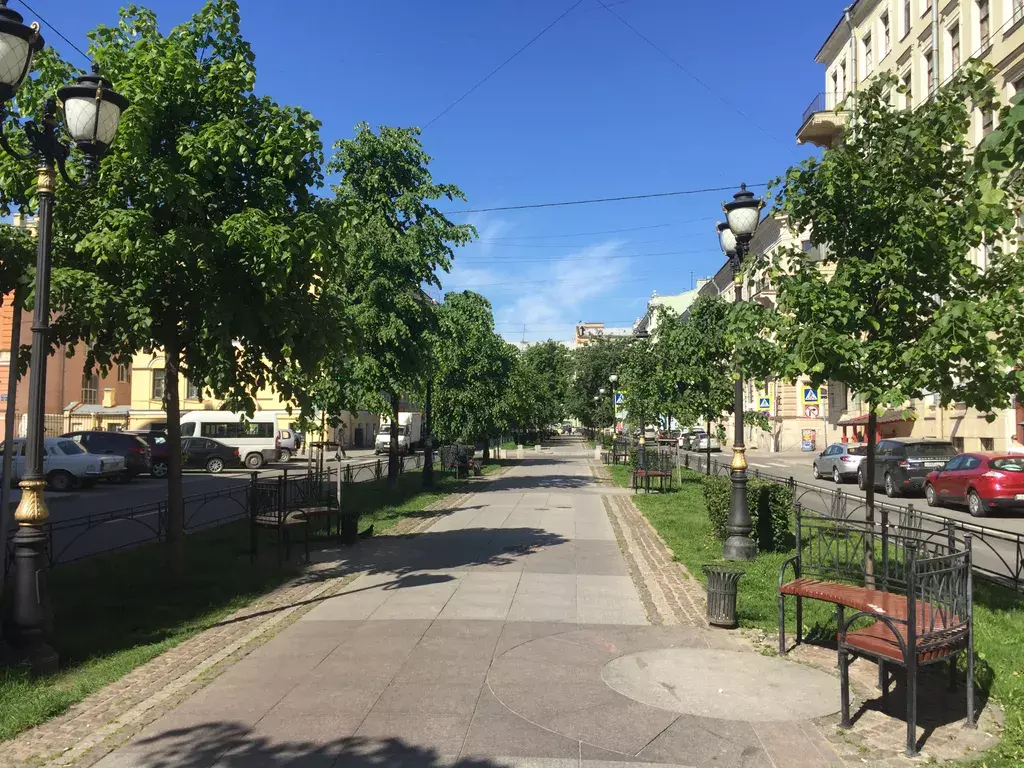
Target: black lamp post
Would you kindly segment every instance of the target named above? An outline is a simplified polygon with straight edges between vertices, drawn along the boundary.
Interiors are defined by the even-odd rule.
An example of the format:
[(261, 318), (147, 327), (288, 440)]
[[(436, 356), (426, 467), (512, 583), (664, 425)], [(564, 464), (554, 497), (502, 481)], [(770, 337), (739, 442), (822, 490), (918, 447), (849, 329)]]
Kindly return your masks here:
[[(32, 67), (32, 57), (44, 46), (37, 23), (25, 27), (22, 16), (7, 7), (6, 0), (0, 0), (0, 147), (17, 159), (34, 161), (37, 165), (38, 241), (29, 390), (29, 413), (26, 446), (26, 473), (19, 484), (23, 495), (14, 516), (19, 529), (13, 538), (13, 596), (11, 612), (4, 625), (4, 636), (19, 663), (27, 663), (36, 675), (56, 672), (58, 658), (48, 644), (52, 621), (46, 586), (46, 556), (47, 534), (43, 526), (48, 516), (43, 493), (46, 485), (43, 456), (46, 369), (49, 349), (49, 301), (53, 207), (57, 170), (70, 186), (83, 187), (96, 175), (100, 160), (115, 138), (121, 114), (128, 106), (128, 100), (114, 91), (109, 82), (95, 73), (79, 77), (76, 83), (59, 88), (56, 99), (48, 98), (44, 105), (42, 122), (28, 121), (23, 129), (31, 151), (26, 156), (12, 148), (2, 130), (8, 118), (5, 105), (12, 99)], [(83, 159), (84, 173), (81, 182), (72, 181), (65, 166), (72, 150), (58, 138), (58, 100), (62, 106), (64, 128)]]
[[(756, 554), (756, 543), (750, 537), (752, 526), (747, 497), (747, 462), (745, 458), (744, 419), (744, 381), (738, 359), (734, 395), (734, 409), (735, 431), (731, 469), (732, 491), (731, 506), (727, 524), (728, 537), (723, 548), (724, 557), (729, 560), (751, 560)], [(717, 225), (721, 246), (728, 258), (733, 272), (734, 292), (734, 302), (742, 302), (742, 288), (741, 265), (760, 220), (760, 213), (763, 202), (746, 189), (745, 183), (731, 201), (722, 205), (728, 221)]]
[(615, 391), (618, 380), (617, 374), (611, 374), (608, 378), (610, 385), (609, 389), (611, 394), (612, 414), (612, 439), (614, 440), (616, 436), (616, 428), (615, 430), (617, 419), (616, 414)]

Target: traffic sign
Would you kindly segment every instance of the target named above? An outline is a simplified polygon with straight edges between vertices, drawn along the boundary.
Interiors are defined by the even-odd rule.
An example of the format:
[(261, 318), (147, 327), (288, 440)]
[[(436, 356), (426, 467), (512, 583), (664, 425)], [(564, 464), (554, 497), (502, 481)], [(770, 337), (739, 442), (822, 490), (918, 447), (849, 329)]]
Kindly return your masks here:
[(615, 392), (614, 395), (614, 403), (616, 406), (625, 405), (625, 394), (621, 392)]
[(819, 398), (817, 389), (810, 387), (803, 387), (803, 401), (805, 405), (812, 404), (816, 404), (819, 402)]
[(759, 403), (758, 408), (760, 411), (764, 411), (769, 412), (771, 408), (770, 401), (770, 397), (759, 397)]

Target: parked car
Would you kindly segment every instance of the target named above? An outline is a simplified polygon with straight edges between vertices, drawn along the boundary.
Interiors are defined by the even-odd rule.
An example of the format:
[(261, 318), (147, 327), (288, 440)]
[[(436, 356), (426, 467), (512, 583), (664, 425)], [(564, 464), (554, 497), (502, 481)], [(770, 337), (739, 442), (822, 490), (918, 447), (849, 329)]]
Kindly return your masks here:
[(703, 432), (691, 438), (692, 450), (700, 452), (706, 452), (709, 451), (716, 452), (721, 450), (721, 445), (719, 439), (715, 436)]
[(285, 463), (289, 462), (291, 457), (297, 453), (297, 442), (295, 433), (291, 430), (287, 429), (283, 429), (278, 431), (279, 461)]
[(165, 478), (169, 471), (169, 450), (166, 431), (157, 429), (149, 429), (147, 430), (129, 430), (125, 434), (131, 434), (139, 437), (149, 445), (151, 461), (150, 472), (151, 476), (157, 478)]
[(940, 470), (931, 472), (927, 477), (924, 494), (930, 507), (943, 503), (966, 504), (972, 516), (980, 517), (992, 510), (1024, 510), (1024, 455), (988, 453), (960, 454), (953, 458)]
[[(933, 439), (909, 438), (889, 438), (879, 442), (876, 448), (874, 485), (884, 489), (888, 497), (895, 497), (905, 493), (922, 491), (929, 473), (942, 467), (958, 453), (952, 442)], [(862, 461), (858, 469), (858, 484), (861, 490), (867, 490), (867, 461)]]
[(850, 444), (836, 443), (829, 446), (812, 461), (812, 474), (817, 479), (830, 476), (837, 485), (857, 476), (858, 470), (866, 455), (867, 449), (864, 444)]
[(67, 433), (61, 437), (71, 438), (82, 444), (90, 454), (120, 455), (126, 460), (126, 467), (120, 475), (112, 478), (111, 482), (126, 482), (140, 474), (147, 474), (151, 472), (151, 452), (147, 442), (136, 435), (123, 432), (110, 432), (99, 430), (87, 430)]
[[(99, 479), (118, 477), (124, 473), (126, 466), (125, 459), (117, 455), (97, 455), (89, 453), (82, 445), (68, 438), (46, 437), (43, 442), (44, 456), (43, 471), (50, 489), (56, 491), (67, 491), (75, 486), (90, 487)], [(25, 439), (17, 439), (13, 441), (12, 476), (9, 481), (12, 485), (23, 477), (27, 467), (27, 458), (24, 454), (25, 446)], [(5, 447), (0, 443), (0, 453)]]
[(243, 466), (239, 449), (225, 444), (217, 440), (206, 438), (189, 437), (182, 439), (183, 467), (206, 469), (208, 473), (216, 474), (221, 472), (226, 468), (234, 468)]
[(706, 437), (707, 433), (702, 429), (691, 429), (684, 431), (680, 438), (679, 446), (684, 450), (694, 451), (698, 450), (698, 446), (702, 437)]

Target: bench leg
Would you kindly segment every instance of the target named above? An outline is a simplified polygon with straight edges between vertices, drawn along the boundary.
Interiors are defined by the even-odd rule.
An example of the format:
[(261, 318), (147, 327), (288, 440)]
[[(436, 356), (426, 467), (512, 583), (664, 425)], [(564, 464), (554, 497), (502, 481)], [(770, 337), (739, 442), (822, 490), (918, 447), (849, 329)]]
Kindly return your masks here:
[(802, 630), (802, 596), (796, 595), (796, 609), (795, 616), (796, 622), (795, 637), (796, 635), (795, 645), (801, 644), (803, 639)]
[(840, 728), (847, 729), (851, 728), (849, 691), (849, 655), (840, 647), (839, 656), (839, 666), (841, 686), (841, 717)]
[(887, 666), (885, 661), (879, 658), (878, 665), (878, 686), (881, 691), (883, 703), (883, 705), (888, 701), (889, 685)]
[(967, 671), (966, 678), (967, 700), (967, 718), (965, 723), (965, 727), (973, 729), (977, 728), (977, 723), (975, 713), (974, 680), (974, 672), (973, 641), (969, 643), (967, 651)]
[(907, 659), (906, 670), (906, 707), (907, 731), (906, 756), (913, 757), (917, 755), (916, 735), (917, 707), (917, 665), (915, 659)]
[(778, 627), (779, 633), (778, 653), (780, 656), (785, 655), (786, 651), (785, 644), (785, 598), (784, 594), (780, 592), (778, 596)]

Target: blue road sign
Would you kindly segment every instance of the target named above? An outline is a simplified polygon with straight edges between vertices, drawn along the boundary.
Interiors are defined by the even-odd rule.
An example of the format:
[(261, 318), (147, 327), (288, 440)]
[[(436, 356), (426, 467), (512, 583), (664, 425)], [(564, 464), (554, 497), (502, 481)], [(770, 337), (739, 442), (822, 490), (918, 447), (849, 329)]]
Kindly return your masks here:
[(616, 406), (625, 405), (625, 394), (617, 391), (614, 395), (614, 403)]

